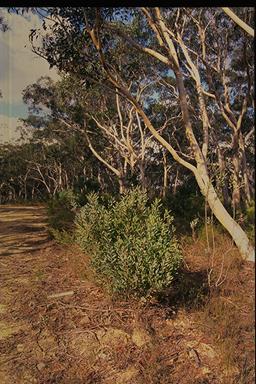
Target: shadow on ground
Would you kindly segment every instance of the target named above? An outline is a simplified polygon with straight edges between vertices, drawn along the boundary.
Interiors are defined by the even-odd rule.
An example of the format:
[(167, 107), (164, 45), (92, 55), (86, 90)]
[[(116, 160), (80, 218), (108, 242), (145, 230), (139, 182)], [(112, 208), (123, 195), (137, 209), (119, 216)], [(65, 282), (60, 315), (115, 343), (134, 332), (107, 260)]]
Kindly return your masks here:
[(46, 209), (42, 206), (13, 206), (0, 206), (0, 256), (7, 256), (20, 253), (29, 252), (40, 249), (46, 246), (50, 238), (47, 230)]
[(207, 270), (191, 271), (184, 268), (180, 272), (170, 288), (162, 292), (157, 295), (157, 300), (159, 304), (167, 309), (167, 314), (168, 318), (175, 318), (176, 314), (177, 314), (179, 309), (183, 308), (187, 311), (198, 309), (205, 304), (209, 297), (210, 292), (207, 275)]

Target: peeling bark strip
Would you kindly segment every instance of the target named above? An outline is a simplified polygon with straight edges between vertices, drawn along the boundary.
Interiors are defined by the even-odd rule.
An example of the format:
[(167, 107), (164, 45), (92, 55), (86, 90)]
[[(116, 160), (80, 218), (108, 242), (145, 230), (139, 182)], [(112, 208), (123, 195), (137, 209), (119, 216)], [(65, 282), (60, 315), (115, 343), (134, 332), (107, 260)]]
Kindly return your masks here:
[(68, 296), (72, 296), (74, 293), (74, 291), (66, 291), (64, 292), (59, 293), (48, 295), (47, 297), (48, 299), (53, 298), (59, 298)]

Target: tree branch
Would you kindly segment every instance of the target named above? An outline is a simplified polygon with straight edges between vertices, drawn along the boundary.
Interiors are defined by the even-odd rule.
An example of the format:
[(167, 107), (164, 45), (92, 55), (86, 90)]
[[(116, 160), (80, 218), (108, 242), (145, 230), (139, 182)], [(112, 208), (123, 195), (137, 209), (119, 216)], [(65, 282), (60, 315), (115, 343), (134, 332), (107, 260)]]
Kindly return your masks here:
[(254, 37), (254, 29), (252, 28), (247, 24), (240, 19), (230, 8), (226, 7), (221, 7), (224, 12), (237, 24), (243, 29), (251, 36)]

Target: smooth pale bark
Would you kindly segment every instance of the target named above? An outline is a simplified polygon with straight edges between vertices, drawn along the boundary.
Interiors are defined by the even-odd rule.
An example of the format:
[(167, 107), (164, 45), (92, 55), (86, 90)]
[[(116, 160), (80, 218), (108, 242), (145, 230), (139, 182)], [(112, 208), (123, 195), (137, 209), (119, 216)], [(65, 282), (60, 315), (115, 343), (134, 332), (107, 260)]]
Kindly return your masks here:
[[(205, 155), (202, 151), (194, 134), (189, 113), (186, 96), (186, 92), (177, 54), (173, 43), (168, 34), (168, 31), (161, 16), (159, 8), (156, 8), (156, 18), (158, 23), (155, 32), (158, 31), (157, 27), (160, 26), (163, 37), (166, 43), (166, 46), (161, 36), (158, 40), (167, 47), (169, 57), (164, 56), (157, 51), (141, 46), (132, 39), (127, 37), (126, 34), (119, 33), (125, 40), (129, 42), (138, 49), (156, 58), (160, 61), (166, 64), (173, 70), (176, 78), (176, 83), (179, 95), (180, 103), (186, 136), (192, 150), (197, 167), (190, 163), (180, 156), (172, 145), (163, 138), (155, 128), (140, 104), (132, 95), (129, 90), (118, 82), (109, 69), (106, 64), (105, 57), (101, 47), (101, 42), (95, 39), (94, 31), (88, 31), (91, 36), (93, 42), (99, 53), (101, 63), (107, 74), (110, 81), (121, 93), (125, 97), (133, 104), (137, 112), (141, 117), (145, 125), (156, 139), (168, 150), (176, 161), (192, 171), (196, 178), (198, 184), (214, 215), (230, 234), (237, 246), (242, 256), (249, 260), (254, 260), (254, 250), (251, 246), (248, 238), (246, 234), (239, 225), (232, 218), (226, 210), (217, 195), (208, 175), (207, 166)], [(204, 129), (207, 129), (205, 124)]]
[(233, 183), (232, 206), (233, 204), (234, 209), (239, 209), (244, 205), (249, 206), (251, 202), (252, 198), (251, 190), (250, 186), (249, 175), (247, 164), (245, 149), (243, 136), (241, 130), (236, 136), (235, 145), (233, 145), (234, 149), (233, 148), (234, 153), (232, 161), (234, 166)]
[(226, 7), (222, 7), (222, 10), (237, 24), (242, 28), (250, 35), (253, 37), (254, 37), (254, 29), (252, 28), (247, 24), (240, 19), (230, 8)]
[(34, 185), (32, 189), (31, 196), (32, 200), (34, 200), (34, 196), (35, 188)]
[(186, 135), (190, 143), (197, 164), (197, 168), (192, 170), (196, 178), (199, 187), (214, 215), (217, 219), (231, 235), (241, 254), (244, 258), (251, 261), (255, 261), (255, 249), (251, 246), (247, 235), (240, 226), (231, 216), (227, 211), (221, 202), (209, 178), (207, 168), (206, 159), (202, 152), (194, 135), (190, 120), (186, 97), (186, 91), (184, 85), (183, 77), (179, 68), (175, 71), (177, 86), (179, 93), (181, 110), (182, 110), (183, 119), (186, 130)]
[(196, 172), (194, 172), (196, 179), (202, 193), (205, 197), (213, 213), (218, 220), (230, 234), (241, 254), (244, 258), (250, 261), (255, 261), (255, 250), (250, 244), (249, 240), (246, 234), (242, 229), (238, 223), (232, 218), (223, 205), (217, 195), (214, 188), (207, 175), (203, 170), (198, 169)]
[(145, 124), (149, 129), (153, 135), (172, 155), (175, 160), (193, 172), (201, 191), (214, 215), (229, 233), (233, 239), (243, 258), (251, 261), (255, 261), (255, 253), (254, 249), (250, 244), (248, 237), (240, 226), (230, 215), (221, 202), (209, 178), (207, 171), (207, 167), (197, 142), (194, 142), (195, 138), (190, 126), (186, 129), (187, 136), (190, 142), (192, 141), (191, 145), (193, 149), (197, 163), (197, 167), (183, 160), (176, 152), (173, 147), (160, 136), (153, 126), (151, 122), (140, 106), (134, 102), (136, 109), (143, 119)]
[(117, 176), (119, 185), (119, 190), (120, 194), (126, 193), (125, 192), (126, 190), (125, 177), (122, 171), (122, 170), (117, 169), (110, 164), (104, 159), (99, 154), (94, 148), (91, 143), (89, 139), (88, 134), (87, 136), (88, 146), (91, 151), (96, 158), (102, 163), (112, 172)]

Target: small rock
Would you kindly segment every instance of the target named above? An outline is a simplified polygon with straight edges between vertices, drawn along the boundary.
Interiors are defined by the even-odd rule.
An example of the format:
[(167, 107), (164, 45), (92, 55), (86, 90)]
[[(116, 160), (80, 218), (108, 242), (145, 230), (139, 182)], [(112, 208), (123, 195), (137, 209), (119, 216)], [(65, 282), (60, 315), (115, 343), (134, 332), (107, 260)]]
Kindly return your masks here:
[(147, 332), (144, 329), (140, 328), (136, 328), (133, 330), (132, 339), (133, 343), (135, 344), (139, 347), (141, 347), (148, 343), (151, 339)]
[(86, 324), (90, 323), (90, 319), (88, 315), (86, 314), (84, 314), (80, 321), (80, 325), (88, 325)]
[(43, 369), (45, 366), (46, 365), (42, 362), (37, 364), (37, 368), (39, 371)]
[(211, 370), (207, 367), (202, 367), (201, 370), (204, 375), (207, 375), (211, 373)]
[(129, 334), (128, 334), (120, 329), (113, 328), (109, 328), (107, 331), (101, 330), (100, 330), (96, 332), (98, 339), (102, 345), (106, 345), (110, 346), (114, 348), (118, 347), (120, 345), (127, 345), (129, 341), (130, 337)]
[(100, 352), (98, 355), (99, 358), (103, 360), (109, 359), (107, 358), (109, 357), (107, 353), (103, 352)]
[(16, 347), (18, 352), (23, 352), (24, 350), (24, 345), (22, 344), (17, 344), (17, 346)]
[(204, 343), (200, 343), (200, 347), (201, 353), (205, 355), (209, 358), (212, 359), (216, 359), (217, 355), (213, 348), (209, 345)]
[(2, 313), (2, 314), (6, 312), (7, 310), (7, 306), (3, 304), (0, 304), (0, 313)]
[(118, 384), (125, 384), (134, 383), (134, 380), (137, 375), (138, 375), (139, 371), (134, 367), (129, 367), (124, 371), (117, 374), (115, 383)]
[(99, 348), (99, 342), (96, 338), (94, 334), (87, 332), (89, 333), (84, 333), (80, 335), (75, 336), (71, 342), (71, 347), (73, 351), (74, 354), (80, 356), (82, 355), (89, 361), (93, 360)]

